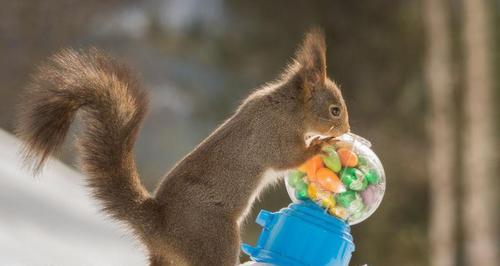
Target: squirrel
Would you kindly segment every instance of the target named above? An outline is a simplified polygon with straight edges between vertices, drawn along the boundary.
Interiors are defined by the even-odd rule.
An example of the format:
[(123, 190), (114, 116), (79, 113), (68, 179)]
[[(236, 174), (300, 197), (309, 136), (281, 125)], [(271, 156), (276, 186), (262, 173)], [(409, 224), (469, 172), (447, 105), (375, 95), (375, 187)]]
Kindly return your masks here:
[(56, 54), (38, 68), (24, 93), (19, 107), (15, 132), (22, 141), (24, 161), (32, 167), (35, 174), (41, 170), (45, 161), (62, 143), (77, 113), (81, 115), (82, 130), (77, 135), (76, 145), (80, 158), (80, 166), (94, 197), (102, 203), (104, 212), (112, 217), (129, 225), (133, 233), (147, 248), (150, 265), (234, 265), (239, 262), (240, 224), (259, 192), (268, 181), (265, 176), (268, 171), (279, 171), (296, 167), (319, 152), (325, 141), (315, 137), (307, 146), (304, 139), (307, 132), (315, 132), (331, 139), (349, 131), (348, 112), (339, 87), (326, 75), (326, 44), (323, 30), (313, 29), (306, 34), (293, 59), (278, 79), (257, 89), (246, 98), (232, 115), (167, 173), (153, 193), (149, 193), (141, 183), (134, 158), (133, 149), (143, 119), (148, 111), (148, 93), (127, 66), (96, 49), (81, 51), (66, 49)]

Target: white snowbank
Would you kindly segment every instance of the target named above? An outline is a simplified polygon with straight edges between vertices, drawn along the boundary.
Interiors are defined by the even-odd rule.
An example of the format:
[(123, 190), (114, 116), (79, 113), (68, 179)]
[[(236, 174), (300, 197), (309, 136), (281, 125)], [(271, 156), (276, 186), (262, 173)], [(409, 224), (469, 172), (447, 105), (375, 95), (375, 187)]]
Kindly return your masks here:
[(124, 226), (112, 221), (99, 211), (99, 204), (89, 196), (89, 189), (85, 187), (83, 176), (67, 166), (55, 160), (50, 161), (40, 176), (34, 178), (25, 170), (20, 168), (20, 163), (18, 152), (20, 142), (14, 137), (4, 131), (0, 130), (0, 265), (53, 266), (79, 265), (83, 266), (134, 265), (145, 265), (147, 260), (142, 247), (127, 231)]

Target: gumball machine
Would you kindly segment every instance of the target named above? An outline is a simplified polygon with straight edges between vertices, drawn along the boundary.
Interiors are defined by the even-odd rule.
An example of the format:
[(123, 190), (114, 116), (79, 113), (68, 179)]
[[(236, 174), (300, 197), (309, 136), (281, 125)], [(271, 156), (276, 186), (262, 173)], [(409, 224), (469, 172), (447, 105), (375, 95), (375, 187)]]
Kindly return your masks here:
[(263, 228), (255, 247), (243, 243), (241, 249), (253, 260), (243, 265), (285, 265), (289, 266), (302, 265), (318, 265), (341, 266), (348, 265), (355, 247), (349, 226), (360, 223), (366, 219), (378, 208), (384, 195), (386, 183), (384, 169), (376, 154), (372, 151), (370, 142), (357, 135), (350, 133), (338, 138), (335, 144), (325, 146), (320, 154), (313, 157), (298, 168), (288, 172), (285, 178), (287, 191), (293, 203), (286, 208), (274, 213), (262, 210), (255, 221)]

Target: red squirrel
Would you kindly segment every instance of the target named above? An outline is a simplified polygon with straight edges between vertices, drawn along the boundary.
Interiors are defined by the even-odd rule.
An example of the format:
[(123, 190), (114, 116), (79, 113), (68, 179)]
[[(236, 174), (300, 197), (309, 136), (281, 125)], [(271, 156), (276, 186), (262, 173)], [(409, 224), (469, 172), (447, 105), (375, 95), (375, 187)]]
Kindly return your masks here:
[(27, 163), (32, 165), (35, 173), (41, 169), (48, 156), (61, 145), (77, 112), (81, 114), (83, 128), (77, 137), (77, 147), (81, 160), (81, 166), (94, 197), (101, 201), (105, 213), (130, 225), (133, 232), (149, 251), (149, 265), (234, 265), (238, 263), (240, 239), (239, 232), (240, 223), (257, 195), (268, 181), (264, 174), (271, 170), (279, 171), (296, 167), (320, 151), (323, 141), (316, 138), (307, 146), (304, 140), (306, 133), (313, 132), (333, 138), (349, 131), (348, 112), (340, 90), (326, 74), (326, 46), (323, 31), (314, 28), (306, 35), (293, 60), (278, 79), (257, 89), (246, 98), (231, 116), (169, 171), (153, 193), (149, 193), (141, 183), (134, 158), (133, 147), (143, 119), (148, 109), (148, 93), (126, 66), (94, 49), (83, 51), (65, 50), (55, 55), (38, 68), (19, 106), (16, 129), (16, 134), (24, 143), (23, 153)]

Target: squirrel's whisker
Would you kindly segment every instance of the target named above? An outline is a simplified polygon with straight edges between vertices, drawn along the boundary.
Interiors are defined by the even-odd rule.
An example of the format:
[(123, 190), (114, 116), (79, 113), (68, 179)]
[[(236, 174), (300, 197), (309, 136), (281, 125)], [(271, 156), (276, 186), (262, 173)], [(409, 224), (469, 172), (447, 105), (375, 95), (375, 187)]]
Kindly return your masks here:
[(333, 120), (321, 117), (318, 117), (318, 119), (325, 121), (334, 122)]

